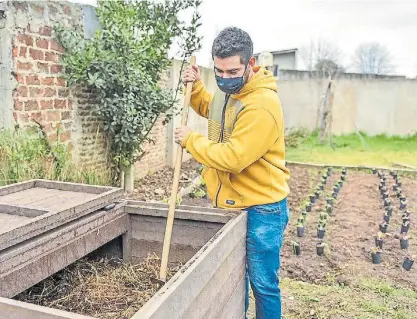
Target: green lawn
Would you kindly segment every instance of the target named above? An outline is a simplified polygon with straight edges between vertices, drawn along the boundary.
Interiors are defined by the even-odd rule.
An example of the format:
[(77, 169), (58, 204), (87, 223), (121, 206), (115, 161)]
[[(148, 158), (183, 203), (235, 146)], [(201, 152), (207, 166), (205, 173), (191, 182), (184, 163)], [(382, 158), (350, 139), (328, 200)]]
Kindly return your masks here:
[[(387, 137), (386, 135), (370, 136), (354, 134), (333, 137), (333, 149), (326, 140), (325, 145), (319, 145), (317, 141), (317, 133), (306, 136), (296, 136), (294, 142), (287, 146), (287, 161), (307, 162), (321, 164), (379, 166), (392, 167), (394, 163), (406, 164), (417, 167), (417, 133), (408, 137), (397, 137), (399, 136)], [(288, 139), (294, 140), (294, 136), (289, 136)]]

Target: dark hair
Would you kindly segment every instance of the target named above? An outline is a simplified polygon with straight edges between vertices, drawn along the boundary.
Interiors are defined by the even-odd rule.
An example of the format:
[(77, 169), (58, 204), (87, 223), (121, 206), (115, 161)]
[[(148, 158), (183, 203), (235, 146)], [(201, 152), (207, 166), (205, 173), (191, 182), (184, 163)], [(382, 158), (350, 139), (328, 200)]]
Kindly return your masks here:
[(242, 64), (247, 64), (253, 55), (253, 44), (251, 39), (248, 33), (238, 28), (234, 27), (230, 27), (221, 31), (215, 39), (213, 43), (212, 50), (212, 58), (216, 57), (221, 58), (225, 58), (235, 56), (240, 56)]

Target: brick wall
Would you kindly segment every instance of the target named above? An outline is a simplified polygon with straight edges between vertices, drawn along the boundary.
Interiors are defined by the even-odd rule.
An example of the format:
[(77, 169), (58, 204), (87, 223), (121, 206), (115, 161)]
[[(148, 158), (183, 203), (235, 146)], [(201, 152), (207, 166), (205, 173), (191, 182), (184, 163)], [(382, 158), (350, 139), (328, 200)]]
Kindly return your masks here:
[[(94, 111), (97, 102), (93, 94), (80, 87), (68, 89), (66, 81), (62, 77), (62, 66), (58, 63), (63, 50), (54, 37), (53, 26), (58, 22), (63, 23), (69, 28), (83, 23), (83, 13), (82, 6), (64, 1), (7, 1), (7, 15), (9, 20), (8, 27), (12, 41), (12, 73), (15, 79), (15, 87), (13, 93), (13, 102), (14, 106), (13, 115), (15, 123), (24, 126), (33, 124), (33, 120), (40, 122), (44, 127), (50, 141), (58, 139), (71, 151), (73, 159), (84, 167), (102, 170), (108, 168), (108, 147), (105, 135), (102, 130), (102, 122)], [(136, 166), (137, 179), (166, 165), (167, 139), (167, 128), (162, 125), (162, 121), (158, 121), (151, 134), (156, 143), (144, 147), (149, 153)], [(59, 127), (60, 134), (56, 135)]]

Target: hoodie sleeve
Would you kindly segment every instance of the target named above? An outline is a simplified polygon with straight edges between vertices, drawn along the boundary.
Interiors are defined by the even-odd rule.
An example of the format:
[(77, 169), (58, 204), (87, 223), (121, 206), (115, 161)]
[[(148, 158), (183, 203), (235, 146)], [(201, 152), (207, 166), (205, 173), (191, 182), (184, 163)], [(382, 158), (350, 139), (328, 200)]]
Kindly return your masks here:
[(274, 117), (268, 110), (257, 107), (246, 107), (239, 115), (229, 141), (225, 143), (217, 143), (209, 140), (205, 137), (198, 133), (194, 132), (190, 134), (183, 140), (182, 145), (197, 161), (206, 166), (220, 170), (237, 174), (253, 163), (258, 160), (266, 153), (279, 137), (277, 125)]
[[(193, 89), (192, 91), (190, 104), (196, 113), (203, 117), (208, 118), (208, 115), (209, 107), (212, 101), (213, 97), (213, 95), (208, 92), (205, 88), (201, 80), (197, 81), (193, 84)], [(184, 93), (187, 92), (185, 88)]]

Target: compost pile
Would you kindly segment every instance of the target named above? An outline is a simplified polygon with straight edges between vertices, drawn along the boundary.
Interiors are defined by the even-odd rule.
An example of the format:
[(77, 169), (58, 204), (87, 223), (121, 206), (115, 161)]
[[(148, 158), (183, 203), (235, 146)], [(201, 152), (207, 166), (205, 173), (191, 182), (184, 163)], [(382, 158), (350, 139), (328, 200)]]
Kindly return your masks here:
[[(152, 254), (140, 264), (127, 264), (119, 259), (111, 259), (89, 260), (85, 258), (80, 260), (15, 297), (18, 300), (44, 306), (105, 319), (126, 319), (132, 317), (159, 289), (159, 285), (150, 279), (159, 277), (160, 261), (158, 256)], [(178, 263), (171, 263), (167, 273), (168, 280), (183, 266)]]

